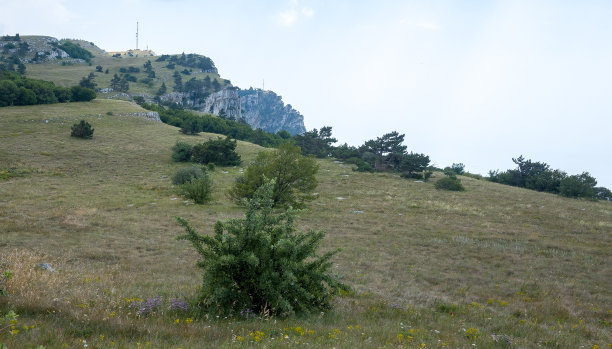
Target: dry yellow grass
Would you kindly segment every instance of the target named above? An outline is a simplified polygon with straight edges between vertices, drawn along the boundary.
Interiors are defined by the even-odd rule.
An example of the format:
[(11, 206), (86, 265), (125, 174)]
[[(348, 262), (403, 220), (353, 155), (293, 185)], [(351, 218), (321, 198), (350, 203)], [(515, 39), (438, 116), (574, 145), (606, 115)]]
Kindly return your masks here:
[[(171, 217), (182, 216), (201, 232), (211, 232), (215, 221), (241, 216), (244, 212), (224, 195), (241, 167), (219, 168), (212, 173), (215, 188), (213, 203), (201, 207), (184, 201), (171, 186), (169, 178), (181, 165), (170, 161), (170, 147), (178, 140), (198, 143), (216, 135), (183, 136), (176, 128), (137, 117), (119, 116), (141, 110), (137, 105), (119, 101), (98, 100), (88, 103), (0, 108), (0, 171), (19, 175), (0, 181), (0, 265), (15, 272), (7, 284), (9, 296), (0, 298), (0, 315), (14, 309), (20, 316), (18, 326), (35, 326), (16, 335), (0, 332), (0, 342), (15, 347), (42, 345), (49, 347), (82, 346), (85, 339), (90, 347), (137, 347), (137, 343), (151, 347), (237, 347), (246, 346), (287, 347), (307, 344), (317, 347), (445, 347), (503, 347), (502, 338), (510, 338), (513, 347), (605, 347), (611, 344), (612, 298), (612, 203), (574, 200), (462, 177), (467, 192), (455, 193), (434, 190), (432, 183), (419, 183), (390, 174), (355, 173), (346, 165), (329, 160), (320, 161), (318, 197), (297, 221), (302, 229), (327, 230), (324, 249), (344, 248), (335, 259), (334, 272), (355, 288), (355, 293), (338, 297), (335, 310), (322, 315), (287, 319), (204, 319), (186, 323), (194, 314), (181, 314), (168, 310), (168, 299), (181, 296), (194, 300), (201, 279), (194, 265), (197, 256), (187, 244), (174, 240), (181, 231)], [(167, 302), (155, 315), (139, 318), (126, 299), (153, 297), (159, 295)], [(96, 128), (92, 141), (69, 138), (70, 126), (83, 118)], [(239, 141), (238, 151), (247, 163), (262, 148)], [(45, 261), (58, 271), (51, 274), (35, 266)], [(265, 334), (256, 339), (256, 330)]]

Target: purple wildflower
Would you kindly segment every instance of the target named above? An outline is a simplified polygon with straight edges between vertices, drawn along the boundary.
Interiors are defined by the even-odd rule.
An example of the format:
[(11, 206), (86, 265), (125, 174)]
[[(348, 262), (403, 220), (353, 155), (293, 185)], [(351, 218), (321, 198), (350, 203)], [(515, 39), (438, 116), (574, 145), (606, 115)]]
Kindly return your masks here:
[(172, 298), (170, 301), (170, 306), (171, 310), (175, 310), (185, 312), (187, 312), (189, 308), (189, 303), (183, 298)]
[(146, 316), (154, 311), (158, 308), (162, 306), (163, 302), (161, 296), (156, 296), (152, 298), (150, 297), (145, 300), (147, 301), (136, 302), (138, 301), (132, 301), (129, 306), (129, 308), (137, 309), (137, 316)]
[(249, 315), (250, 316), (252, 317), (253, 315), (252, 311), (248, 308), (245, 310), (241, 310), (239, 314), (247, 320), (249, 319)]

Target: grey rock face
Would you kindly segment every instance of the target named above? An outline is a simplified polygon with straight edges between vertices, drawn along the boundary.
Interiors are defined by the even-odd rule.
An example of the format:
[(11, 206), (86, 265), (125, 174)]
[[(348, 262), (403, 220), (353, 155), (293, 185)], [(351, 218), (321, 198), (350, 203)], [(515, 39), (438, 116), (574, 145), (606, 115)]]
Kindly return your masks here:
[(237, 120), (242, 118), (240, 98), (238, 91), (236, 89), (228, 88), (215, 93), (207, 97), (203, 106), (199, 110), (203, 111), (203, 112), (221, 116), (227, 118), (232, 118)]
[(293, 135), (305, 132), (304, 117), (289, 104), (287, 105), (282, 101), (282, 97), (271, 91), (266, 91), (259, 89), (239, 90), (242, 113), (242, 118), (255, 129), (260, 128), (266, 131), (275, 133), (284, 129)]
[(254, 129), (260, 128), (268, 132), (274, 133), (285, 130), (293, 135), (305, 132), (304, 119), (300, 113), (282, 101), (282, 97), (271, 91), (266, 91), (259, 89), (242, 90), (232, 87), (221, 90), (206, 97), (203, 103), (198, 102), (194, 103), (186, 93), (174, 92), (161, 96), (161, 101), (181, 104), (185, 107), (226, 118), (238, 120), (243, 119)]

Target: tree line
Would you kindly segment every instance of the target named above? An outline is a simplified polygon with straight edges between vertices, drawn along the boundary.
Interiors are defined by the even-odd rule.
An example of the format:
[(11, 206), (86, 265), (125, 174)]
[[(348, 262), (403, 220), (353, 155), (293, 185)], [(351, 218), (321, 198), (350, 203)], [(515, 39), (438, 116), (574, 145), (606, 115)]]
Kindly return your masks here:
[(608, 189), (604, 187), (597, 187), (597, 180), (586, 171), (578, 175), (569, 175), (565, 172), (557, 169), (551, 169), (549, 165), (543, 162), (539, 162), (526, 159), (522, 155), (511, 160), (517, 165), (517, 169), (511, 169), (501, 172), (497, 170), (489, 172), (489, 179), (494, 182), (538, 191), (558, 194), (568, 197), (591, 199), (612, 200), (612, 192)]
[(146, 109), (158, 112), (162, 121), (163, 122), (180, 128), (180, 132), (187, 134), (197, 134), (201, 132), (215, 133), (229, 136), (235, 139), (246, 141), (266, 147), (277, 147), (291, 139), (291, 135), (286, 131), (281, 131), (277, 133), (270, 133), (260, 129), (253, 129), (245, 122), (241, 120), (234, 120), (226, 119), (211, 115), (199, 115), (186, 110), (174, 109), (167, 109), (156, 104), (152, 104), (142, 103), (141, 105)]
[(27, 105), (46, 104), (82, 101), (89, 101), (95, 98), (96, 94), (95, 90), (81, 86), (73, 86), (69, 88), (65, 87), (57, 86), (52, 82), (41, 80), (26, 78), (14, 72), (6, 71), (0, 71), (0, 107), (18, 105)]

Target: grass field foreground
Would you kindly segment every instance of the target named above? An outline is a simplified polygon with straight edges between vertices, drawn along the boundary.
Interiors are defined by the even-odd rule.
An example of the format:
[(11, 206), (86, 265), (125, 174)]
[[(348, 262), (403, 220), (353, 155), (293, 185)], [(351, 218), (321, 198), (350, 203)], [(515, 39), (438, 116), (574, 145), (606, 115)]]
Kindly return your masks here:
[[(174, 240), (181, 230), (172, 217), (185, 217), (200, 232), (211, 233), (214, 222), (243, 216), (243, 209), (234, 205), (225, 194), (236, 176), (262, 148), (245, 142), (237, 142), (244, 165), (213, 170), (214, 202), (200, 207), (182, 199), (170, 183), (170, 177), (181, 165), (170, 161), (170, 147), (178, 140), (197, 144), (217, 135), (184, 136), (174, 127), (129, 115), (143, 110), (134, 103), (112, 100), (95, 100), (91, 102), (0, 109), (0, 266), (14, 273), (6, 283), (8, 296), (0, 296), (0, 317), (12, 310), (19, 316), (13, 324), (0, 322), (0, 342), (11, 348), (43, 346), (48, 347), (135, 348), (266, 347), (333, 347), (534, 348), (612, 348), (612, 203), (582, 201), (461, 177), (467, 192), (455, 193), (435, 190), (432, 183), (443, 175), (437, 173), (428, 184), (404, 179), (392, 174), (355, 173), (349, 165), (329, 160), (320, 160), (318, 196), (296, 222), (300, 228), (327, 231), (323, 250), (344, 249), (335, 259), (333, 271), (355, 291), (338, 297), (333, 310), (319, 314), (281, 319), (243, 312), (231, 318), (197, 318), (194, 306), (184, 312), (171, 304), (195, 300), (201, 279), (194, 265), (198, 256), (187, 243)], [(70, 126), (83, 118), (96, 129), (92, 140), (70, 138)], [(36, 266), (48, 262), (54, 273)], [(150, 311), (141, 310), (149, 298)]]

